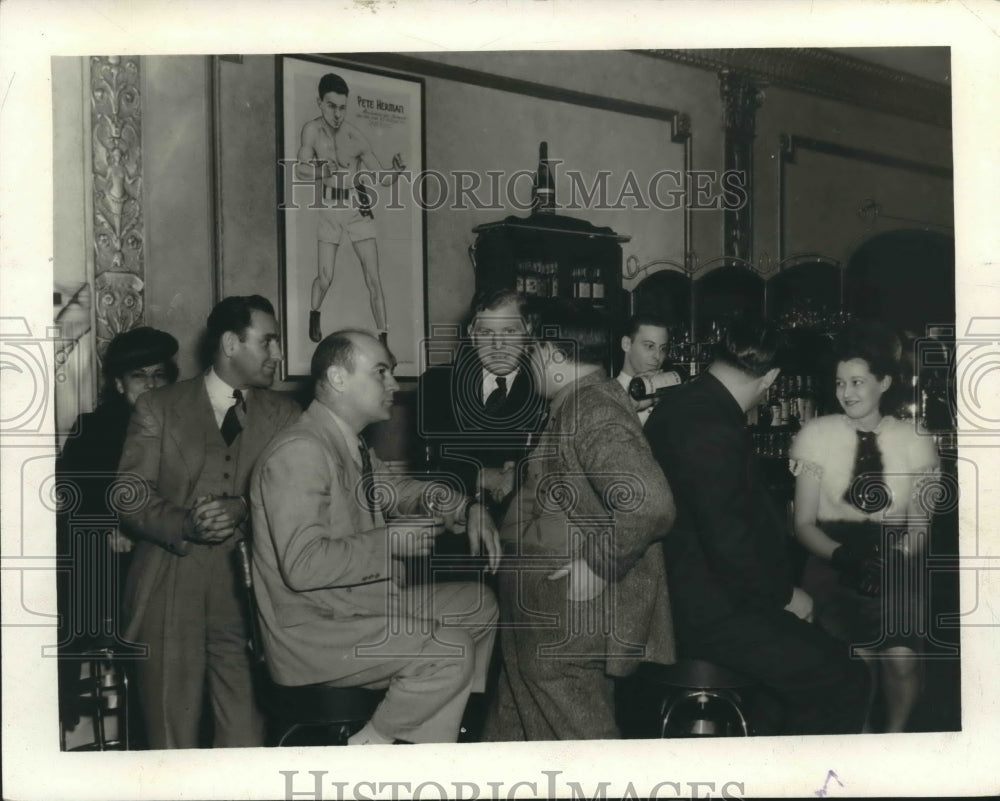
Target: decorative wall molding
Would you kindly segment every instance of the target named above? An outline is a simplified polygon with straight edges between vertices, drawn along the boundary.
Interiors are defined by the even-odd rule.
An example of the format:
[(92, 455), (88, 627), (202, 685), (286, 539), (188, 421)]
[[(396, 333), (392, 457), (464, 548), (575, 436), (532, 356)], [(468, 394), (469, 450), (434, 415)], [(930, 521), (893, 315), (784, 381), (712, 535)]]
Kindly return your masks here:
[[(786, 175), (788, 165), (796, 165), (798, 150), (804, 150), (914, 172), (946, 180), (953, 181), (953, 169), (947, 167), (901, 157), (873, 150), (848, 146), (835, 142), (793, 134), (781, 133), (778, 142), (778, 204), (777, 217), (779, 262), (784, 263), (786, 251), (785, 222), (787, 214), (787, 199)], [(948, 228), (939, 224), (882, 214), (879, 201), (866, 197), (859, 205), (858, 216), (871, 230), (879, 217), (941, 228)]]
[[(690, 172), (693, 167), (693, 136), (691, 115), (683, 111), (569, 89), (561, 87), (443, 63), (419, 57), (395, 53), (357, 53), (341, 54), (331, 53), (326, 56), (391, 70), (395, 70), (425, 77), (431, 77), (558, 102), (563, 102), (590, 108), (626, 114), (642, 118), (671, 122), (670, 143), (683, 146), (683, 170), (685, 177), (685, 193), (690, 196)], [(692, 216), (689, 206), (685, 204), (683, 215), (685, 270), (697, 263), (692, 249)]]
[(144, 238), (141, 142), (142, 137), (140, 61), (138, 56), (91, 56), (90, 64), (91, 173), (88, 177), (92, 185), (94, 268), (94, 300), (97, 352), (101, 359), (113, 336), (142, 324), (144, 301)]
[(670, 122), (674, 121), (682, 112), (673, 109), (579, 91), (544, 83), (526, 80), (470, 68), (456, 66), (418, 57), (395, 53), (327, 53), (323, 56), (352, 61), (391, 70), (407, 72), (420, 76), (437, 78), (549, 100)]
[(712, 71), (734, 70), (761, 84), (777, 86), (884, 112), (945, 128), (951, 128), (951, 90), (947, 85), (821, 48), (733, 48), (729, 49), (636, 50), (636, 53)]
[(917, 172), (948, 180), (953, 180), (953, 170), (949, 167), (937, 165), (928, 162), (905, 158), (868, 149), (848, 146), (835, 142), (792, 134), (782, 134), (779, 139), (779, 147), (782, 160), (787, 163), (795, 164), (798, 150), (806, 150), (894, 168)]
[(744, 187), (747, 194), (747, 202), (738, 208), (727, 208), (724, 217), (724, 252), (727, 257), (749, 261), (753, 260), (753, 183), (754, 179), (753, 154), (756, 112), (764, 100), (764, 94), (756, 83), (741, 73), (730, 70), (722, 70), (719, 76), (725, 130), (724, 153), (724, 168), (727, 173), (738, 172), (744, 176)]

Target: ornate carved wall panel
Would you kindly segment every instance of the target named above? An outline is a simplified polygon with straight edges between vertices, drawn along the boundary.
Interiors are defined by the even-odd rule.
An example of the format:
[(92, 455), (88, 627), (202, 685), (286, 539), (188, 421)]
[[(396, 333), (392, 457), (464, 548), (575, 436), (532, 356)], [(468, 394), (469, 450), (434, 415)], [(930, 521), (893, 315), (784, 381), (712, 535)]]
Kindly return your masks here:
[(755, 113), (764, 100), (764, 95), (756, 83), (744, 75), (728, 70), (722, 70), (719, 75), (725, 131), (724, 169), (728, 172), (735, 171), (743, 174), (748, 201), (739, 208), (725, 210), (724, 250), (725, 256), (750, 261), (753, 257), (752, 235), (753, 231), (753, 145), (755, 134)]
[(98, 355), (102, 358), (108, 343), (117, 334), (143, 323), (144, 247), (142, 189), (142, 130), (139, 58), (134, 56), (91, 56), (90, 61), (90, 82), (94, 269), (96, 338)]

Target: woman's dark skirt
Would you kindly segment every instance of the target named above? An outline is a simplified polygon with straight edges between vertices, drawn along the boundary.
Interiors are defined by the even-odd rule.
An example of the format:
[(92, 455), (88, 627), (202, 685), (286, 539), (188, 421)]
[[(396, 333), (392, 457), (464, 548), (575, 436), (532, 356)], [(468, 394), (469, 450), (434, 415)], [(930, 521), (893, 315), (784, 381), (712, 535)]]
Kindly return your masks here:
[(868, 597), (841, 583), (839, 572), (832, 567), (829, 561), (810, 555), (805, 565), (802, 587), (813, 598), (815, 619), (830, 634), (853, 646), (873, 651), (902, 646), (917, 651), (928, 624), (924, 589), (926, 574), (918, 557), (906, 557), (892, 547), (901, 532), (898, 528), (887, 526), (885, 536), (881, 524), (844, 522), (819, 522), (818, 527), (837, 542), (876, 545), (883, 560), (881, 591), (876, 597)]

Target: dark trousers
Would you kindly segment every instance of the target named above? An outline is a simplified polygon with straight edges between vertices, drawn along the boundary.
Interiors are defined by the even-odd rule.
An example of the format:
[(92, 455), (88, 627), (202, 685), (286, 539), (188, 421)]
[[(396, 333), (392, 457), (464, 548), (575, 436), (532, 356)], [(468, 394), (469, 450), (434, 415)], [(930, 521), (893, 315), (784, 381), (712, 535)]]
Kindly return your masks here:
[(781, 721), (773, 730), (757, 731), (770, 734), (823, 734), (860, 733), (866, 716), (871, 678), (863, 660), (850, 658), (848, 646), (828, 635), (816, 626), (799, 619), (792, 612), (779, 611), (743, 611), (682, 637), (684, 656), (704, 659), (739, 672), (771, 691), (781, 702)]
[(264, 745), (264, 718), (255, 699), (252, 670), (247, 644), (247, 627), (232, 560), (232, 544), (217, 547), (193, 546), (191, 554), (176, 561), (174, 568), (155, 590), (138, 631), (137, 641), (150, 644), (149, 658), (137, 662), (138, 694), (146, 724), (150, 749), (198, 748), (203, 705), (209, 701), (214, 723), (214, 747), (251, 747)]

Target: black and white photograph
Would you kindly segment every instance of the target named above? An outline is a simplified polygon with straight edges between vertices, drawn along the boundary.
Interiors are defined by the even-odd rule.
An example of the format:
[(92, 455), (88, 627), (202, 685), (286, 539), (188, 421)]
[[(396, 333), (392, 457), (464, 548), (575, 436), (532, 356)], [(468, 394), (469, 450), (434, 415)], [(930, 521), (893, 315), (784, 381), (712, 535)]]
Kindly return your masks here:
[[(809, 14), (782, 3), (689, 3), (676, 18), (661, 3), (483, 4), (435, 26), (427, 9), (372, 2), (338, 10), (301, 1), (296, 18), (353, 24), (351, 37), (280, 30), (256, 3), (246, 31), (190, 40), (164, 5), (103, 8), (118, 29), (70, 32), (70, 5), (36, 29), (18, 0), (0, 12), (42, 44), (36, 54), (4, 33), (3, 187), (2, 405), (5, 784), (15, 798), (840, 797), (995, 793), (983, 747), (997, 736), (994, 524), (999, 322), (990, 195), (998, 157), (990, 129), (1000, 16), (988, 3), (848, 3)], [(868, 16), (899, 28), (880, 38), (851, 24)], [(190, 13), (209, 30), (225, 13), (208, 3)], [(24, 131), (29, 107), (45, 142)]]
[[(422, 174), (421, 83), (346, 67), (330, 61), (285, 57), (279, 59), (282, 135), (279, 144), (279, 203), (284, 236), (283, 271), (285, 376), (303, 378), (309, 375), (309, 358), (324, 332), (323, 318), (336, 321), (333, 329), (353, 326), (371, 328), (388, 341), (390, 327), (398, 375), (414, 377), (420, 362), (417, 351), (426, 331), (420, 299), (424, 296), (423, 219), (419, 197), (410, 186), (398, 186), (400, 177)], [(315, 161), (326, 163), (317, 180)], [(306, 320), (306, 325), (289, 325), (290, 321)]]

